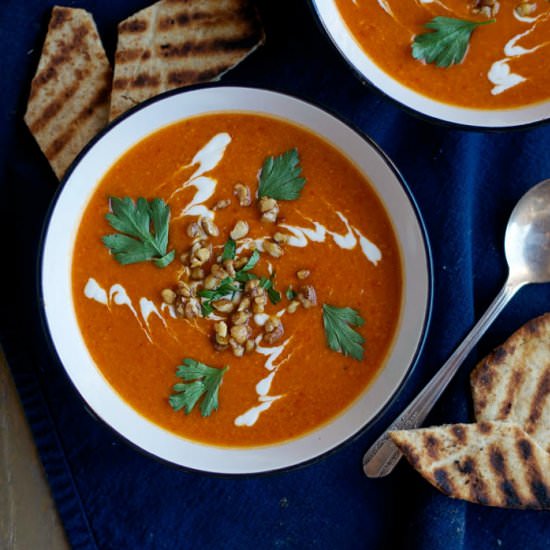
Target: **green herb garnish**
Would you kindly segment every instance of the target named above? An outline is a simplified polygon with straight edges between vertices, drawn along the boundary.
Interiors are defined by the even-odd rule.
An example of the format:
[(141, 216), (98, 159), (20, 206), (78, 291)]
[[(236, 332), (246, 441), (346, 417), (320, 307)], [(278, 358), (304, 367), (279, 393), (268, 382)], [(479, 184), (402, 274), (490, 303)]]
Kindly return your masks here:
[(150, 201), (143, 198), (138, 198), (135, 204), (129, 197), (122, 198), (110, 197), (112, 213), (106, 214), (106, 218), (111, 226), (120, 233), (107, 235), (102, 238), (102, 242), (108, 247), (118, 262), (123, 265), (152, 260), (157, 267), (162, 268), (171, 263), (175, 255), (175, 251), (167, 252), (170, 209), (162, 199), (156, 198)]
[(222, 280), (217, 288), (213, 289), (203, 289), (198, 292), (199, 296), (207, 299), (201, 305), (202, 312), (205, 317), (213, 312), (212, 302), (216, 301), (230, 294), (240, 291), (240, 286), (236, 286), (234, 283), (234, 279), (230, 277), (227, 277)]
[(256, 279), (259, 277), (253, 273), (245, 272), (241, 270), (237, 272), (235, 276), (235, 280), (242, 283), (245, 283), (250, 280)]
[(364, 351), (363, 346), (365, 339), (350, 326), (363, 326), (364, 320), (356, 310), (348, 307), (340, 308), (323, 303), (323, 322), (328, 345), (333, 350), (342, 353), (346, 356), (350, 356), (357, 360), (362, 360)]
[(228, 368), (227, 366), (221, 369), (214, 368), (206, 365), (193, 359), (184, 359), (183, 364), (179, 366), (175, 375), (187, 383), (178, 383), (173, 386), (173, 390), (177, 392), (169, 397), (169, 403), (176, 412), (184, 408), (185, 413), (189, 414), (202, 396), (205, 395), (200, 405), (201, 416), (206, 417), (218, 409), (218, 395), (220, 386), (224, 375)]
[(230, 237), (226, 243), (225, 243), (222, 255), (221, 257), (222, 261), (235, 259), (236, 253), (236, 242), (231, 238)]
[(266, 290), (269, 298), (271, 302), (275, 305), (281, 301), (281, 293), (277, 291), (274, 287), (273, 278), (269, 279), (265, 277), (260, 277), (260, 286)]
[(301, 177), (301, 168), (299, 165), (300, 160), (297, 149), (294, 148), (276, 157), (271, 156), (265, 159), (260, 175), (259, 182), (259, 197), (269, 197), (278, 200), (294, 200), (298, 198), (305, 184), (306, 180)]
[(297, 296), (296, 292), (293, 290), (292, 286), (289, 286), (285, 293), (286, 296), (289, 301), (290, 301), (294, 300)]
[(436, 31), (416, 35), (412, 45), (412, 54), (413, 58), (435, 64), (439, 67), (445, 67), (462, 62), (466, 54), (472, 32), (478, 26), (494, 23), (494, 19), (480, 22), (463, 20), (454, 18), (437, 16), (423, 26)]
[(256, 250), (255, 249), (246, 264), (241, 268), (240, 272), (245, 272), (249, 271), (255, 267), (258, 262), (260, 258), (260, 253)]

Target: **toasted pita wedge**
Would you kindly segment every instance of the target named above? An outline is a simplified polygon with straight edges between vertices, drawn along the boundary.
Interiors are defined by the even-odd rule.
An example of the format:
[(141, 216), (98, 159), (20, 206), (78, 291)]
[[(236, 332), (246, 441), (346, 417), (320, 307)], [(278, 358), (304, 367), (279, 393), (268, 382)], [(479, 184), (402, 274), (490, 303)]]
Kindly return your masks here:
[(498, 422), (482, 422), (475, 424), (459, 424), (414, 430), (408, 430), (391, 432), (390, 436), (416, 470), (427, 480), (446, 495), (485, 505), (511, 508), (550, 509), (550, 455), (532, 438), (517, 425)]
[(109, 101), (111, 81), (111, 70), (92, 16), (84, 10), (55, 6), (53, 10), (37, 71), (32, 83), (25, 121), (58, 177), (62, 178), (68, 166), (85, 145), (108, 121)]
[(200, 82), (216, 80), (255, 50), (264, 40), (264, 33), (256, 10), (251, 0), (161, 0), (120, 23), (118, 29), (118, 39), (110, 114), (111, 120), (133, 106), (164, 91)]
[(476, 420), (513, 422), (519, 425), (550, 453), (550, 315), (548, 313), (527, 323), (517, 331), (501, 346), (477, 365), (471, 375), (471, 382)]

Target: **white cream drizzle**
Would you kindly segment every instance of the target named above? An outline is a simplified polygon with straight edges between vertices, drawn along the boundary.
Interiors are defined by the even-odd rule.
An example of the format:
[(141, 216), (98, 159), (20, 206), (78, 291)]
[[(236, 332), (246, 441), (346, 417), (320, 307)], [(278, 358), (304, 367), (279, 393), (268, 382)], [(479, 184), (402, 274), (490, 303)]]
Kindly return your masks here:
[(377, 0), (377, 1), (380, 6), (386, 13), (392, 17), (393, 17), (393, 13), (387, 1), (388, 0)]
[(161, 312), (163, 312), (168, 311), (168, 315), (172, 318), (175, 319), (177, 318), (174, 306), (172, 305), (167, 304), (163, 302), (161, 305)]
[[(494, 62), (489, 69), (487, 76), (490, 82), (494, 85), (491, 91), (491, 95), (498, 95), (526, 81), (528, 79), (520, 74), (512, 72), (509, 63), (512, 60), (535, 52), (550, 42), (545, 42), (531, 48), (525, 48), (517, 44), (520, 39), (532, 33), (535, 29), (539, 20), (544, 15), (540, 15), (534, 18), (523, 18), (514, 11), (515, 17), (521, 21), (528, 22), (533, 24), (529, 29), (512, 37), (505, 45), (503, 50), (505, 57)], [(545, 15), (545, 19), (549, 16)]]
[[(174, 307), (163, 303), (159, 310), (153, 301), (144, 297), (140, 298), (139, 303), (140, 315), (134, 306), (126, 290), (122, 285), (117, 283), (111, 286), (108, 293), (94, 278), (90, 277), (87, 282), (84, 289), (84, 293), (87, 298), (94, 300), (110, 308), (111, 303), (120, 306), (127, 306), (130, 310), (143, 331), (148, 340), (153, 344), (149, 319), (152, 314), (158, 317), (167, 329), (167, 322), (161, 312), (168, 311), (169, 317), (176, 318)], [(171, 334), (172, 338), (175, 335)]]
[(186, 216), (200, 216), (214, 218), (215, 213), (204, 204), (204, 203), (211, 198), (215, 191), (217, 184), (217, 179), (202, 175), (216, 167), (222, 159), (225, 153), (227, 147), (231, 141), (231, 136), (227, 133), (223, 132), (216, 135), (202, 148), (197, 152), (193, 158), (191, 163), (184, 168), (198, 164), (198, 167), (188, 180), (175, 189), (168, 200), (169, 203), (175, 196), (186, 188), (191, 186), (195, 187), (197, 191), (191, 201), (180, 212), (176, 219)]
[(274, 397), (259, 397), (260, 404), (250, 409), (235, 419), (234, 424), (239, 427), (252, 427), (256, 423), (259, 418), (260, 414), (264, 412), (269, 409), (274, 402), (283, 396), (276, 396)]
[(516, 9), (513, 9), (513, 14), (516, 19), (522, 22), (528, 23), (532, 23), (536, 21), (540, 16), (531, 17), (529, 16), (524, 16), (520, 15)]
[(273, 347), (264, 347), (259, 345), (261, 338), (259, 336), (256, 352), (267, 357), (264, 367), (270, 372), (267, 376), (258, 382), (255, 389), (258, 396), (258, 400), (259, 404), (252, 407), (239, 416), (234, 420), (234, 424), (240, 427), (244, 426), (249, 427), (253, 426), (257, 421), (262, 413), (269, 409), (274, 402), (283, 397), (283, 395), (273, 396), (268, 395), (270, 391), (273, 380), (278, 370), (290, 357), (290, 354), (277, 364), (274, 363), (281, 355), (291, 338), (287, 339), (283, 344)]
[(140, 309), (142, 317), (147, 326), (149, 333), (151, 329), (149, 322), (149, 316), (152, 314), (156, 315), (161, 321), (166, 328), (167, 326), (166, 321), (157, 308), (154, 302), (142, 296), (139, 301)]
[(99, 285), (95, 279), (91, 278), (90, 277), (84, 289), (84, 293), (87, 298), (94, 300), (104, 305), (108, 305), (108, 299), (106, 291)]
[(313, 224), (314, 228), (308, 228), (283, 224), (280, 226), (285, 228), (293, 234), (288, 241), (288, 245), (296, 247), (307, 247), (308, 241), (315, 242), (325, 242), (327, 234), (331, 236), (337, 246), (346, 250), (353, 250), (356, 246), (358, 236), (361, 249), (366, 258), (375, 265), (381, 260), (382, 254), (379, 248), (366, 237), (356, 228), (350, 225), (349, 221), (341, 212), (337, 212), (337, 214), (344, 224), (347, 230), (346, 234), (340, 234), (330, 230), (318, 222), (306, 218)]

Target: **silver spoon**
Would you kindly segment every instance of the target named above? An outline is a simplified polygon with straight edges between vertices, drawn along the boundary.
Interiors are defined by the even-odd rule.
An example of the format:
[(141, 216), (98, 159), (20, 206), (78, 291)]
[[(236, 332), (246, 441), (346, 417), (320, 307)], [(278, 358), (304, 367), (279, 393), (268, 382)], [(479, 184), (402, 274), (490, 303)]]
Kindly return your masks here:
[(530, 189), (518, 202), (509, 219), (505, 236), (505, 252), (509, 270), (509, 274), (505, 284), (490, 306), (451, 356), (432, 379), (411, 403), (394, 421), (365, 454), (363, 460), (363, 470), (368, 477), (374, 478), (386, 476), (393, 470), (401, 457), (401, 453), (388, 437), (388, 431), (417, 428), (421, 425), (465, 359), (487, 329), (519, 289), (529, 283), (541, 283), (550, 282), (550, 179), (546, 179)]

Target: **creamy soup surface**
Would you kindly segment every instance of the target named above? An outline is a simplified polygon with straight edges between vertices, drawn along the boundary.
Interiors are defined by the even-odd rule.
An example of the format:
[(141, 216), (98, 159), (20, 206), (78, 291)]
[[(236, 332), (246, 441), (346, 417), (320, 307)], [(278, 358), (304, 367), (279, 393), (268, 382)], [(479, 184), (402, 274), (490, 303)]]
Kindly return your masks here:
[[(442, 102), (471, 108), (498, 109), (515, 107), (541, 102), (550, 98), (550, 1), (524, 2), (520, 0), (500, 0), (484, 14), (479, 12), (479, 5), (485, 3), (478, 0), (334, 0), (347, 26), (363, 50), (379, 67), (408, 87)], [(411, 54), (411, 45), (415, 36), (430, 31), (423, 26), (437, 16), (449, 17), (463, 20), (485, 22), (494, 18), (494, 22), (476, 28), (472, 34), (466, 54), (461, 63), (443, 68), (414, 59)]]
[[(137, 411), (160, 426), (186, 438), (217, 445), (246, 446), (270, 444), (293, 438), (312, 430), (344, 411), (365, 389), (383, 366), (394, 337), (401, 309), (402, 267), (394, 230), (386, 212), (369, 183), (343, 154), (311, 132), (278, 119), (240, 113), (222, 113), (188, 119), (153, 133), (122, 156), (100, 182), (83, 215), (73, 254), (73, 296), (81, 332), (94, 361), (113, 388)], [(194, 285), (185, 266), (196, 238), (189, 236), (191, 225), (206, 217), (218, 228), (219, 236), (201, 235), (203, 246), (211, 247), (212, 257), (201, 266), (206, 275), (220, 256), (237, 221), (248, 223), (247, 237), (236, 239), (236, 258), (250, 257), (256, 247), (260, 259), (249, 273), (270, 279), (281, 300), (277, 303), (267, 302), (263, 313), (249, 316), (246, 325), (254, 342), (239, 358), (231, 346), (214, 346), (216, 318), (177, 316), (177, 301), (169, 305), (163, 297), (163, 289), (179, 289), (178, 280)], [(162, 269), (149, 261), (121, 266), (102, 242), (102, 237), (115, 232), (105, 218), (110, 209), (109, 197), (162, 198), (170, 208), (168, 250), (175, 250), (175, 260)], [(296, 200), (279, 200), (276, 223), (262, 220), (257, 197), (259, 173), (267, 157), (280, 155), (296, 147), (305, 184)], [(183, 382), (175, 373), (184, 359), (192, 359), (219, 370), (228, 365), (218, 392), (218, 409), (202, 417), (198, 402), (188, 415), (169, 404), (174, 385)], [(351, 327), (365, 339), (361, 361), (329, 348), (323, 320), (323, 304), (354, 309), (364, 320), (364, 325)], [(266, 319), (279, 319), (284, 332), (275, 342), (266, 343)], [(280, 258), (273, 256), (265, 250), (277, 232), (285, 235)], [(251, 206), (241, 206), (233, 191), (239, 183), (251, 189)], [(315, 304), (302, 304), (295, 294), (306, 286), (315, 289)], [(243, 299), (233, 294), (228, 301)]]

